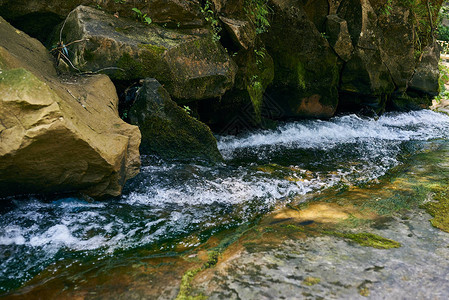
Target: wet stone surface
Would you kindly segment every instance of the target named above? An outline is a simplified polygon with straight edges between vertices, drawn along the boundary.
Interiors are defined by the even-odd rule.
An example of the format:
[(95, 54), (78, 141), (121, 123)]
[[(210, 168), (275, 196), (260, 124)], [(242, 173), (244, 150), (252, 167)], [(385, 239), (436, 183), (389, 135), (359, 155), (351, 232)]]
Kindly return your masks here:
[(386, 250), (360, 246), (352, 242), (330, 236), (310, 237), (303, 239), (285, 241), (277, 247), (258, 252), (250, 252), (245, 250), (236, 257), (226, 263), (226, 267), (217, 270), (210, 282), (199, 284), (199, 288), (209, 291), (210, 299), (293, 299), (297, 298), (314, 299), (362, 299), (368, 297), (374, 299), (446, 299), (449, 294), (449, 234), (432, 227), (429, 223), (430, 216), (421, 210), (409, 213), (401, 219), (396, 218), (389, 222), (385, 229), (372, 229), (371, 232), (400, 242), (403, 247)]

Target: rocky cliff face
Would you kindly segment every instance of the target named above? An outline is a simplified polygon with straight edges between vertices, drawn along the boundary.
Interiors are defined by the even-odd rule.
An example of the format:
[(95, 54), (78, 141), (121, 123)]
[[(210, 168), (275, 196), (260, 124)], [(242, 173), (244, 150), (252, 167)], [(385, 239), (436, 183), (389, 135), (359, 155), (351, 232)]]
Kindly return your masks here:
[[(57, 1), (22, 1), (2, 0), (0, 4), (0, 13), (20, 24), (20, 20), (38, 14), (52, 14), (62, 19), (79, 4), (95, 6), (104, 12), (88, 8), (76, 9), (67, 19), (66, 42), (88, 37), (90, 42), (73, 44), (74, 63), (90, 71), (105, 66), (118, 66), (126, 69), (125, 73), (108, 74), (112, 77), (129, 80), (152, 76), (162, 82), (173, 98), (196, 107), (202, 119), (222, 127), (238, 115), (249, 126), (260, 125), (264, 118), (315, 117), (332, 117), (337, 109), (350, 110), (366, 109), (374, 113), (381, 113), (388, 107), (403, 109), (425, 107), (429, 99), (438, 92), (437, 81), (438, 51), (433, 39), (431, 25), (435, 23), (441, 0), (431, 1), (428, 8), (426, 1), (380, 0), (305, 1), (289, 0), (224, 0), (202, 1), (159, 0), (143, 1), (98, 1), (90, 0), (66, 1), (62, 5)], [(133, 16), (133, 7), (150, 16), (154, 25), (147, 26), (125, 19)], [(230, 103), (236, 112), (228, 114)], [(414, 104), (403, 106), (407, 101)]]

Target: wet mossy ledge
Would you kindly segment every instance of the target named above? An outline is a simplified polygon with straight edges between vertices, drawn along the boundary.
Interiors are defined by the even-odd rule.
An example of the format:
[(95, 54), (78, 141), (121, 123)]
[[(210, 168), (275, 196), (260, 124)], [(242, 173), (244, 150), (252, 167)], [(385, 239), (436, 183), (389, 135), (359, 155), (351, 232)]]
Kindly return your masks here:
[(449, 233), (449, 189), (445, 190), (436, 192), (433, 197), (433, 200), (422, 205), (422, 209), (423, 207), (433, 218), (429, 221), (433, 226), (442, 230)]

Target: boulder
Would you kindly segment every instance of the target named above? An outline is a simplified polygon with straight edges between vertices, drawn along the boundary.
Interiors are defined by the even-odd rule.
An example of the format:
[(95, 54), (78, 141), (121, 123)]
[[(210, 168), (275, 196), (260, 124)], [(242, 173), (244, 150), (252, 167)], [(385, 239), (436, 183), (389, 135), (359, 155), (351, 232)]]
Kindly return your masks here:
[(140, 133), (137, 127), (125, 123), (119, 118), (117, 109), (118, 101), (114, 86), (106, 75), (58, 79), (49, 52), (36, 40), (9, 25), (4, 19), (0, 18), (0, 97), (0, 184), (0, 197), (19, 194), (38, 193), (81, 192), (94, 197), (119, 195), (126, 180), (136, 175), (140, 167), (139, 147), (140, 141)]
[(310, 21), (304, 9), (295, 0), (271, 0), (270, 4), (273, 9), (273, 17), (269, 32), (264, 35), (267, 50), (273, 58), (275, 66), (275, 77), (272, 85), (267, 90), (268, 95), (277, 101), (284, 111), (283, 117), (331, 117), (335, 112), (338, 101), (338, 95), (337, 88), (339, 80), (339, 70), (337, 64), (337, 56), (334, 52), (325, 38), (317, 29), (314, 23)]
[(326, 16), (330, 14), (330, 2), (336, 1), (320, 0), (301, 0), (302, 4), (309, 20), (313, 23), (319, 32), (324, 32), (325, 30)]
[(438, 64), (439, 62), (440, 50), (439, 46), (436, 41), (434, 43), (428, 46), (424, 49), (416, 67), (415, 72), (408, 85), (409, 89), (409, 92), (417, 92), (422, 95), (429, 96), (434, 96), (438, 95), (439, 89), (438, 79), (439, 77), (439, 69)]
[(19, 1), (15, 0), (2, 0), (0, 3), (0, 15), (9, 20), (13, 21), (22, 19), (31, 18), (44, 14), (51, 14), (63, 18), (67, 17), (68, 13), (80, 5), (93, 6), (112, 13), (117, 12), (120, 17), (134, 17), (136, 13), (131, 10), (136, 7), (144, 14), (150, 16), (155, 23), (161, 23), (176, 27), (196, 27), (204, 25), (204, 18), (201, 13), (199, 0), (140, 0), (126, 1), (104, 0), (69, 0), (65, 1), (55, 0), (23, 0)]
[(354, 49), (351, 38), (348, 31), (347, 22), (334, 14), (335, 15), (328, 15), (326, 25), (326, 33), (328, 36), (328, 41), (333, 49), (342, 60), (346, 62), (351, 58)]
[[(391, 50), (381, 52), (381, 44), (384, 38), (381, 30), (378, 25), (378, 16), (368, 0), (343, 0), (340, 5), (337, 12), (338, 17), (345, 20), (347, 24), (348, 31), (351, 37), (354, 50), (350, 58), (343, 66), (341, 73), (341, 79), (339, 88), (340, 92), (340, 105), (341, 109), (354, 111), (355, 110), (367, 111), (368, 115), (382, 113), (385, 109), (388, 96), (395, 90), (395, 86), (390, 71), (383, 60), (383, 53), (392, 52)], [(388, 42), (389, 38), (384, 40)]]
[(229, 17), (242, 17), (246, 14), (244, 10), (246, 4), (250, 3), (248, 2), (250, 1), (240, 0), (210, 0), (213, 4), (214, 11), (222, 15)]
[(378, 19), (378, 25), (382, 32), (380, 40), (378, 41), (382, 60), (387, 68), (396, 87), (397, 91), (403, 92), (407, 89), (407, 84), (414, 72), (415, 67), (414, 32), (413, 17), (410, 9), (395, 4), (388, 15), (384, 13), (380, 13)]
[(220, 17), (220, 19), (223, 23), (224, 27), (230, 35), (232, 39), (235, 44), (239, 45), (240, 48), (247, 50), (254, 47), (256, 36), (256, 32), (254, 27), (247, 21), (243, 21), (224, 17)]
[(207, 126), (190, 116), (187, 111), (178, 106), (170, 97), (168, 93), (157, 80), (148, 78), (143, 81), (143, 85), (137, 92), (135, 101), (129, 112), (129, 118), (131, 123), (139, 126), (142, 134), (142, 142), (140, 147), (142, 154), (154, 154), (164, 158), (189, 159), (203, 159), (213, 161), (218, 161), (222, 160), (221, 154), (218, 150), (216, 140)]
[(232, 87), (237, 69), (234, 63), (221, 45), (213, 40), (212, 34), (206, 29), (197, 29), (178, 31), (167, 29), (154, 24), (148, 25), (132, 20), (117, 18), (107, 13), (90, 7), (79, 6), (68, 17), (63, 32), (64, 40), (68, 42), (78, 40), (85, 41), (72, 44), (71, 49), (74, 53), (73, 62), (79, 69), (93, 71), (108, 68), (117, 68), (108, 73), (113, 80), (137, 80), (148, 77), (155, 78), (162, 83), (172, 97), (184, 102), (199, 99), (219, 97)]

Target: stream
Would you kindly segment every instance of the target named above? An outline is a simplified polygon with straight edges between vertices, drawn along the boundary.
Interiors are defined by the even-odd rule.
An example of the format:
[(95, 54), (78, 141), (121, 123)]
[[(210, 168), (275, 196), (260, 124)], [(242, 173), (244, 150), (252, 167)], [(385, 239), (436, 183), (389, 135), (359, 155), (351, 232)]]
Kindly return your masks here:
[[(449, 182), (449, 166), (434, 158), (446, 154), (449, 147), (449, 116), (426, 110), (416, 112), (383, 114), (378, 120), (350, 115), (335, 117), (327, 121), (313, 120), (280, 123), (276, 129), (251, 132), (238, 136), (218, 136), (218, 147), (226, 161), (215, 166), (199, 161), (189, 163), (163, 160), (149, 156), (142, 157), (141, 173), (127, 183), (122, 196), (104, 201), (87, 201), (80, 197), (59, 197), (48, 199), (32, 197), (6, 200), (0, 210), (0, 298), (72, 297), (81, 295), (85, 298), (109, 298), (130, 289), (135, 291), (135, 298), (176, 298), (180, 278), (195, 262), (179, 258), (222, 236), (262, 222), (291, 202), (300, 203), (312, 199), (334, 199), (336, 194), (342, 199), (354, 197), (353, 187), (383, 200), (381, 191), (394, 189), (386, 183), (406, 175), (409, 186), (419, 186), (419, 178), (441, 172), (441, 182)], [(259, 299), (294, 298), (298, 290), (282, 281), (288, 274), (292, 275), (299, 266), (323, 281), (339, 281), (341, 285), (334, 287), (308, 287), (304, 297), (337, 299), (362, 297), (365, 286), (373, 291), (371, 295), (382, 298), (383, 285), (376, 286), (374, 275), (363, 279), (351, 290), (351, 282), (358, 281), (357, 269), (370, 268), (368, 251), (356, 250), (344, 269), (341, 256), (350, 254), (344, 241), (325, 236), (309, 240), (285, 239), (269, 249), (247, 251), (238, 259), (230, 260), (235, 275), (211, 275), (221, 284), (214, 286), (204, 280), (197, 283), (214, 299)], [(448, 285), (449, 263), (443, 264), (429, 253), (449, 246), (449, 235), (432, 227), (428, 221), (429, 216), (423, 212), (420, 216), (410, 215), (408, 224), (424, 234), (439, 236), (433, 243), (423, 241), (409, 244), (412, 250), (429, 246), (424, 252), (411, 250), (396, 257), (394, 270), (406, 277), (407, 262), (420, 255), (422, 266), (412, 270), (416, 274), (433, 270), (424, 263), (438, 262), (437, 276), (422, 276), (435, 284), (416, 288), (421, 294), (410, 293), (418, 298), (431, 290), (437, 290), (442, 299), (449, 297), (449, 289), (435, 287)], [(390, 229), (375, 232), (392, 238), (400, 232), (407, 236), (409, 227), (392, 216)], [(334, 259), (330, 260), (342, 273), (317, 272), (333, 266), (323, 262), (332, 254)], [(271, 279), (255, 281), (244, 277), (257, 272), (271, 275)], [(390, 278), (393, 295), (400, 295), (402, 285)], [(381, 270), (387, 264), (374, 249)], [(277, 260), (279, 266), (275, 275), (269, 265)], [(289, 252), (291, 264), (281, 263)], [(293, 248), (310, 254), (293, 253)], [(425, 198), (425, 192), (417, 191), (417, 195)], [(150, 273), (157, 274), (158, 278), (148, 277)], [(134, 269), (139, 275), (128, 274)], [(278, 247), (280, 258), (273, 249)], [(376, 191), (368, 189), (377, 184)]]

